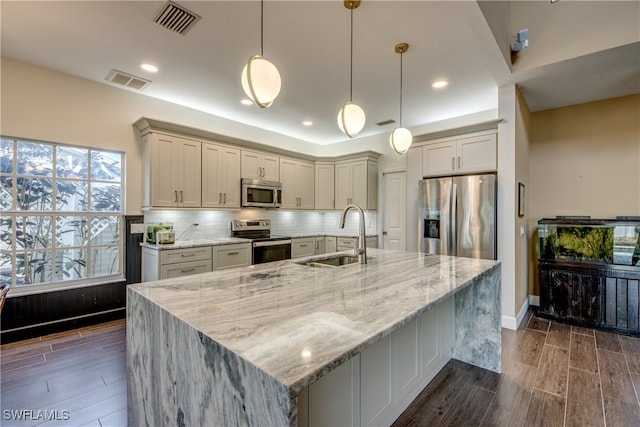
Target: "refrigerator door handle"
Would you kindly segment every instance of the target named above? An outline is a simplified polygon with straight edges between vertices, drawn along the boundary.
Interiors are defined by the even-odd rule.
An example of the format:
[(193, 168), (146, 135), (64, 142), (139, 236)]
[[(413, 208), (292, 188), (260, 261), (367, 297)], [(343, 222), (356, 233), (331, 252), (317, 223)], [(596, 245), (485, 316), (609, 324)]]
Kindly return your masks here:
[(450, 221), (451, 225), (450, 230), (451, 231), (450, 238), (450, 249), (449, 253), (454, 256), (457, 256), (457, 185), (455, 182), (452, 187), (451, 200), (451, 217)]

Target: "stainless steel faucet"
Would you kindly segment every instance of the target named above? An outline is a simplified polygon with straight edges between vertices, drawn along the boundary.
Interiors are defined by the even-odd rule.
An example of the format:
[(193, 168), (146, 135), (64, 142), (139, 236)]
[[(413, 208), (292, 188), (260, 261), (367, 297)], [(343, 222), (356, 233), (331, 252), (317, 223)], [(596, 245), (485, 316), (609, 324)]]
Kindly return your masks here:
[(365, 227), (365, 219), (363, 210), (359, 206), (355, 204), (350, 204), (345, 207), (342, 213), (340, 224), (340, 228), (342, 229), (345, 227), (345, 223), (347, 212), (351, 209), (356, 209), (359, 213), (359, 233), (358, 248), (354, 250), (354, 255), (358, 256), (358, 262), (361, 264), (367, 264), (366, 244)]

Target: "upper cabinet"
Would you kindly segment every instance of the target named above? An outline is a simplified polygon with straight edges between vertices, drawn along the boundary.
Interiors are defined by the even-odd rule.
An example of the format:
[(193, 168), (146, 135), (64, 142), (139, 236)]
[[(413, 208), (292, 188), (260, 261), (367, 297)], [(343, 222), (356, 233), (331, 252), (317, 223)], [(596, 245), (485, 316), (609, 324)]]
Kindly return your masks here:
[(314, 163), (282, 157), (280, 159), (280, 180), (282, 184), (282, 208), (299, 209), (314, 209)]
[(202, 142), (202, 207), (211, 208), (240, 208), (240, 179), (241, 158), (239, 149), (223, 145), (206, 142)]
[(201, 206), (201, 141), (155, 133), (149, 133), (143, 139), (143, 164), (144, 170), (143, 205), (149, 207), (175, 207), (192, 208)]
[(335, 179), (335, 166), (333, 162), (318, 162), (315, 166), (315, 209), (326, 209), (330, 210), (334, 209)]
[(280, 181), (280, 164), (278, 156), (254, 151), (242, 150), (241, 153), (241, 174), (242, 178), (247, 178), (271, 181)]
[(363, 159), (340, 161), (335, 163), (335, 209), (343, 209), (349, 204), (355, 204), (359, 206), (363, 209), (377, 209), (377, 160), (368, 159)]
[(422, 154), (423, 176), (433, 176), (492, 171), (497, 170), (497, 142), (496, 133), (456, 139), (438, 142), (428, 143), (422, 146)]

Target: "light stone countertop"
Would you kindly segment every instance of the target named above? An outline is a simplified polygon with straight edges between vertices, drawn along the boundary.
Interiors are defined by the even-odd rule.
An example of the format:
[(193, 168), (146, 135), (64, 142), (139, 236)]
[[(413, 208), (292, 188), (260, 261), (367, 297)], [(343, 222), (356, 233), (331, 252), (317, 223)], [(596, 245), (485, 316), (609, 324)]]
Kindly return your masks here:
[(217, 246), (242, 243), (251, 243), (251, 240), (242, 238), (226, 237), (228, 238), (200, 239), (178, 240), (171, 244), (156, 244), (144, 242), (140, 244), (141, 247), (145, 247), (157, 250), (181, 249), (205, 246)]
[(336, 254), (308, 257), (213, 272), (128, 286), (130, 292), (136, 292), (233, 352), (296, 392), (380, 339), (426, 311), (433, 305), (472, 284), (479, 283), (500, 269), (498, 261), (454, 257), (375, 249), (368, 249), (369, 263), (317, 268), (301, 265), (305, 260), (327, 258)]

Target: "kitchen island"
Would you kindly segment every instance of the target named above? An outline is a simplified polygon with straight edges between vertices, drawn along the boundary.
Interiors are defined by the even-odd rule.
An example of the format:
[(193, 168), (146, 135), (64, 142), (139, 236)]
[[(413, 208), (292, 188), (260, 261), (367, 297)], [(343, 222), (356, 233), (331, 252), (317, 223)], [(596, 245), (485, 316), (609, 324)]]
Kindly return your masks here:
[[(389, 342), (387, 354), (392, 362), (406, 355), (401, 349), (399, 335), (413, 324), (418, 331), (433, 322), (443, 324), (422, 336), (432, 336), (438, 351), (429, 372), (419, 378), (418, 384), (421, 389), (451, 357), (500, 373), (500, 264), (494, 261), (371, 249), (368, 265), (354, 264), (337, 267), (316, 267), (305, 265), (306, 258), (283, 261), (134, 285), (128, 288), (127, 317), (128, 413), (129, 425), (251, 425), (290, 426), (314, 424), (314, 404), (332, 396), (331, 384), (326, 385), (330, 393), (311, 392), (313, 386), (346, 366), (353, 372), (365, 369), (364, 355), (385, 340)], [(350, 379), (352, 387), (351, 401), (364, 399), (366, 389), (357, 375)], [(417, 354), (429, 346), (429, 342), (417, 338), (411, 351)], [(387, 416), (395, 416), (405, 403), (396, 398)], [(350, 423), (368, 424), (360, 412), (349, 414)], [(380, 370), (388, 373), (386, 384), (397, 383), (392, 368)], [(388, 392), (389, 402), (399, 393)], [(336, 255), (308, 257), (315, 260)], [(359, 402), (351, 407), (357, 412), (361, 406)], [(445, 339), (449, 330), (451, 339)]]

